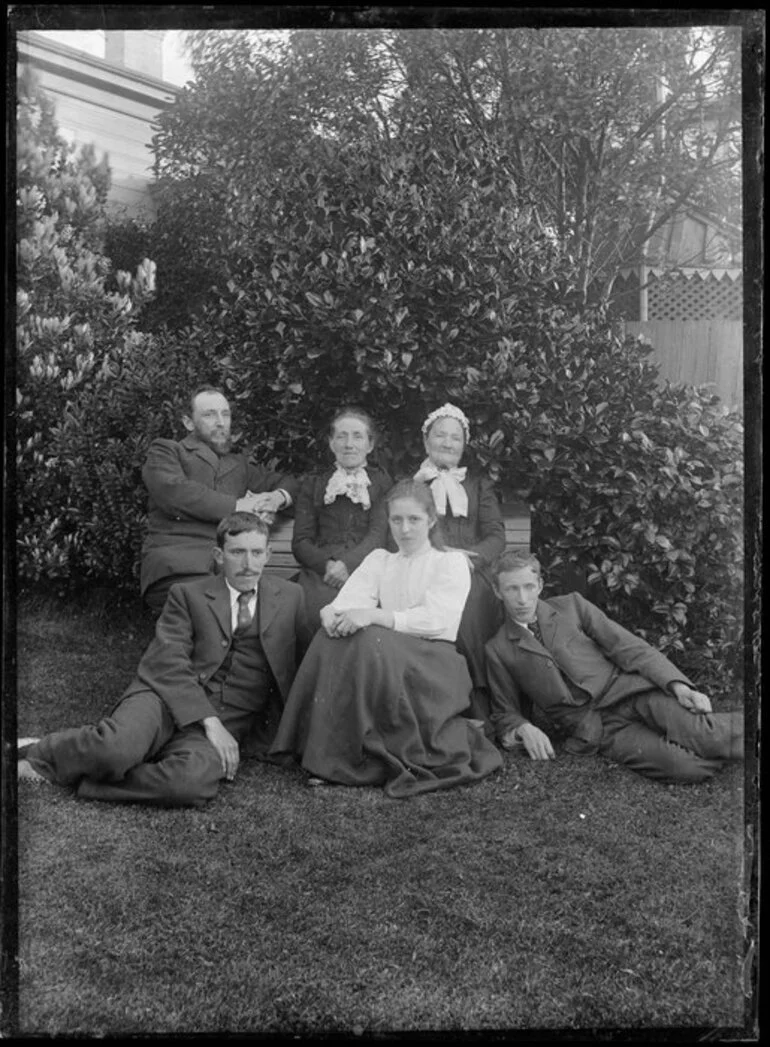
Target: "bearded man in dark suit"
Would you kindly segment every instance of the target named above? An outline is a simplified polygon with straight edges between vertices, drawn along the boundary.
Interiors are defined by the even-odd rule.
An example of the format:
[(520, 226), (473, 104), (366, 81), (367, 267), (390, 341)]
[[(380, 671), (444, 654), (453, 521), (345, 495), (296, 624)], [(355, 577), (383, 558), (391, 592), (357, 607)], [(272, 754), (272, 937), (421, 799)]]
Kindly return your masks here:
[(259, 756), (267, 753), (301, 656), (309, 641), (302, 588), (293, 582), (261, 575), (269, 555), (269, 526), (255, 514), (236, 512), (219, 523), (213, 555), (221, 573), (172, 586), (156, 628), (156, 635), (142, 658), (135, 677), (112, 712), (97, 724), (68, 729), (19, 743), (18, 778), (73, 787), (80, 798), (130, 803), (137, 802), (165, 806), (202, 806), (216, 795), (222, 778), (232, 782), (239, 765), (241, 746), (248, 740)]
[(498, 740), (504, 748), (522, 746), (533, 760), (555, 758), (551, 735), (564, 739), (564, 750), (576, 754), (599, 754), (648, 777), (667, 782), (698, 782), (710, 778), (727, 760), (743, 758), (744, 721), (742, 712), (712, 712), (710, 701), (662, 653), (615, 622), (578, 593), (540, 600), (543, 583), (540, 564), (536, 557), (517, 552), (504, 554), (494, 567), (495, 590), (505, 609), (506, 621), (485, 647), (493, 722)]
[(298, 480), (271, 471), (244, 452), (232, 450), (230, 404), (220, 389), (202, 385), (190, 397), (188, 413), (184, 413), (182, 420), (188, 434), (183, 440), (155, 439), (150, 446), (142, 474), (149, 496), (146, 538), (142, 546), (140, 586), (146, 605), (158, 614), (173, 583), (207, 575), (210, 569), (211, 550), (218, 522), (233, 511), (249, 511), (262, 515), (272, 524), (276, 512), (286, 510), (292, 503), (298, 488)]

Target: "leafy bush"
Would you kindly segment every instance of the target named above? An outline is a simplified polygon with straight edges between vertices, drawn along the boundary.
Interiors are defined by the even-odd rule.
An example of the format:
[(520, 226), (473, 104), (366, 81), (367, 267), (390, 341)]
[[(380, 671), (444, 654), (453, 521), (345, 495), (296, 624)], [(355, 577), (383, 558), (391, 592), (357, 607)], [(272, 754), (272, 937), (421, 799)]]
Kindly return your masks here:
[[(219, 218), (233, 234), (228, 239), (202, 224), (200, 234), (212, 287), (193, 321), (169, 340), (209, 349), (253, 439), (289, 467), (311, 468), (326, 451), (323, 430), (328, 417), (342, 400), (363, 400), (381, 420), (389, 436), (383, 449), (383, 462), (396, 472), (409, 468), (422, 453), (414, 441), (414, 423), (442, 396), (465, 397), (471, 373), (515, 324), (523, 339), (536, 336), (539, 315), (555, 307), (570, 293), (563, 266), (551, 241), (521, 206), (503, 165), (477, 153), (404, 136), (395, 151), (362, 144), (334, 149), (312, 138), (294, 149), (294, 165), (277, 180), (271, 171), (249, 170), (247, 194), (235, 159), (222, 158), (218, 197), (226, 201)], [(179, 193), (194, 215), (196, 186), (182, 180)], [(481, 388), (477, 400), (486, 403), (486, 390)], [(183, 297), (195, 296), (192, 284)]]
[[(75, 150), (58, 134), (52, 105), (27, 69), (18, 80), (17, 237), (16, 475), (18, 502), (18, 567), (23, 582), (67, 587), (78, 579), (130, 577), (137, 546), (132, 541), (142, 522), (134, 506), (136, 478), (125, 472), (131, 452), (109, 402), (99, 403), (99, 392), (126, 358), (141, 354), (146, 341), (135, 329), (137, 308), (152, 295), (154, 265), (146, 259), (135, 272), (114, 271), (101, 249), (109, 174), (105, 161), (97, 162), (92, 148)], [(93, 407), (78, 450), (69, 438), (87, 400)], [(111, 277), (116, 289), (105, 288)], [(110, 557), (115, 563), (103, 572)]]
[[(524, 492), (533, 506), (533, 541), (555, 590), (578, 568), (588, 579), (589, 594), (620, 621), (642, 632), (701, 680), (707, 662), (723, 668), (740, 651), (742, 439), (739, 417), (699, 391), (660, 385), (646, 345), (621, 338), (599, 313), (584, 309), (575, 267), (512, 180), (506, 153), (447, 122), (442, 135), (415, 110), (397, 139), (321, 137), (290, 121), (265, 121), (257, 82), (244, 113), (258, 112), (264, 140), (258, 147), (232, 124), (227, 112), (204, 118), (212, 96), (238, 108), (230, 73), (224, 94), (208, 79), (199, 98), (188, 88), (157, 143), (162, 179), (157, 245), (166, 265), (159, 276), (177, 295), (176, 314), (147, 337), (132, 329), (132, 312), (116, 312), (102, 281), (109, 267), (102, 257), (93, 262), (92, 297), (101, 325), (98, 357), (64, 389), (61, 371), (48, 375), (38, 346), (48, 337), (55, 367), (65, 351), (63, 333), (38, 326), (28, 331), (23, 409), (34, 401), (50, 430), (33, 425), (30, 450), (54, 464), (49, 483), (28, 471), (24, 497), (32, 498), (22, 539), (43, 543), (52, 575), (134, 585), (144, 503), (139, 471), (150, 438), (175, 431), (175, 399), (201, 380), (225, 384), (247, 438), (268, 459), (298, 473), (326, 459), (325, 423), (340, 402), (356, 400), (372, 411), (384, 430), (381, 461), (397, 476), (412, 470), (423, 454), (419, 426), (427, 411), (448, 399), (464, 407), (473, 425), (473, 454), (506, 491)], [(191, 170), (189, 156), (204, 157), (205, 172)], [(34, 577), (34, 556), (24, 562)]]
[(612, 616), (640, 632), (700, 680), (729, 669), (740, 674), (743, 559), (743, 430), (740, 416), (717, 400), (694, 389), (655, 383), (656, 370), (643, 360), (650, 347), (631, 339), (625, 341), (600, 328), (586, 345), (584, 334), (570, 352), (538, 369), (530, 346), (526, 404), (501, 382), (496, 404), (504, 409), (488, 420), (504, 435), (488, 458), (491, 469), (505, 476), (508, 451), (527, 461), (532, 482), (533, 542), (549, 577), (558, 583), (574, 566), (586, 574), (590, 594)]
[[(684, 664), (693, 650), (694, 674), (701, 678), (704, 658), (720, 663), (740, 649), (742, 446), (741, 422), (714, 399), (691, 389), (662, 386), (646, 345), (621, 338), (600, 313), (582, 308), (575, 266), (523, 201), (502, 154), (449, 128), (440, 139), (422, 132), (419, 112), (395, 143), (364, 135), (353, 144), (308, 136), (293, 142), (293, 164), (276, 172), (262, 162), (251, 162), (248, 142), (223, 145), (218, 124), (216, 167), (209, 166), (205, 189), (180, 165), (177, 187), (170, 177), (181, 140), (199, 156), (212, 144), (199, 113), (194, 129), (178, 111), (187, 133), (165, 151), (166, 246), (175, 213), (201, 216), (197, 250), (212, 286), (194, 321), (175, 338), (209, 353), (252, 439), (289, 469), (311, 468), (326, 454), (323, 426), (333, 409), (346, 399), (361, 402), (381, 421), (385, 439), (380, 458), (396, 476), (412, 469), (423, 453), (418, 427), (426, 412), (448, 398), (464, 407), (474, 425), (474, 455), (506, 491), (526, 492), (533, 507), (533, 539), (555, 591), (578, 571), (587, 579), (589, 596)], [(217, 228), (207, 227), (204, 214), (217, 199)]]

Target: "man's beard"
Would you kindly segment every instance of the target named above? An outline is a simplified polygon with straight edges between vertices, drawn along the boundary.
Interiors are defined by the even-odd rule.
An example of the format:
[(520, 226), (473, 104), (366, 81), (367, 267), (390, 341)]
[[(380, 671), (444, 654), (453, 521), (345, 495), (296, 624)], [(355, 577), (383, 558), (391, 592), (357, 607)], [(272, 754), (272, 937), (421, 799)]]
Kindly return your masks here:
[(232, 439), (229, 435), (221, 437), (217, 436), (204, 436), (198, 433), (198, 437), (206, 444), (219, 456), (224, 456), (230, 452), (232, 445)]

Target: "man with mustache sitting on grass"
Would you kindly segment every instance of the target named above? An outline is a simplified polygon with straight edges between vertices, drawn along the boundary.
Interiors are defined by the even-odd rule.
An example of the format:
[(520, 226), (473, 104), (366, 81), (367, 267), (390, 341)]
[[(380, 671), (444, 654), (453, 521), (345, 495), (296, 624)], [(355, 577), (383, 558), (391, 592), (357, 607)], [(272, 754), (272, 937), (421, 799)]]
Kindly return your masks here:
[(232, 782), (239, 765), (241, 745), (248, 739), (263, 756), (270, 746), (301, 655), (309, 640), (302, 587), (283, 579), (261, 577), (269, 555), (269, 525), (252, 512), (234, 512), (218, 524), (213, 555), (221, 573), (172, 586), (156, 628), (156, 634), (142, 658), (136, 676), (113, 711), (97, 724), (64, 730), (19, 743), (18, 779), (74, 787), (80, 798), (128, 803), (138, 802), (163, 806), (201, 806), (216, 795), (222, 778)]
[(700, 782), (713, 776), (727, 760), (743, 758), (744, 721), (742, 712), (712, 713), (709, 698), (695, 689), (687, 678), (660, 652), (607, 617), (600, 609), (577, 593), (540, 600), (543, 582), (537, 557), (511, 551), (500, 558), (494, 568), (495, 590), (505, 609), (506, 622), (485, 647), (491, 702), (491, 716), (499, 742), (505, 749), (521, 745), (533, 760), (550, 760), (556, 756), (549, 732), (563, 736), (565, 751), (575, 754), (601, 755), (650, 778), (666, 782)]

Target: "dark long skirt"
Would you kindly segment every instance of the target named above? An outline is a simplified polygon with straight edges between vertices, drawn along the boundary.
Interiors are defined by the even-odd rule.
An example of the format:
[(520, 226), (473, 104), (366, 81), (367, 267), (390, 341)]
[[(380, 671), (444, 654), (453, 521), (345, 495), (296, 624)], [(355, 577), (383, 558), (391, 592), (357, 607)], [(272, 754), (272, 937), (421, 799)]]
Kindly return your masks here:
[(347, 638), (334, 639), (319, 630), (303, 660), (287, 700), (271, 753), (275, 757), (294, 755), (308, 773), (342, 785), (383, 785), (388, 796), (402, 798), (477, 780), (500, 768), (503, 759), (494, 745), (461, 714), (468, 704), (470, 682), (465, 662), (450, 642), (425, 640), (372, 625)]

